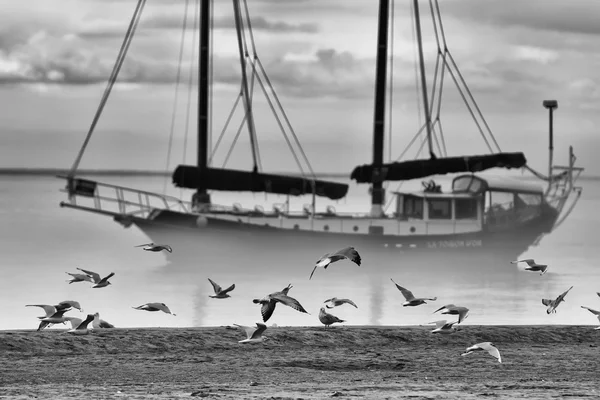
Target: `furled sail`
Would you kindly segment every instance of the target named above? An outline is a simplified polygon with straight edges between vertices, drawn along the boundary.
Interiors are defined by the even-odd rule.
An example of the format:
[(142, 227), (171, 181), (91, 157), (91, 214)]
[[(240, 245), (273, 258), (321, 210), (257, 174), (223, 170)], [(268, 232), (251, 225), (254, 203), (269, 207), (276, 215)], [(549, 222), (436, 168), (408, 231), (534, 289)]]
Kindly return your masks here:
[(201, 173), (199, 168), (195, 166), (179, 165), (173, 173), (173, 184), (178, 187), (193, 189), (200, 188), (225, 191), (240, 191), (263, 192), (297, 196), (307, 194), (313, 194), (313, 181), (316, 195), (335, 200), (343, 198), (347, 193), (349, 185), (335, 182), (319, 180), (311, 180), (306, 178), (283, 175), (267, 174), (256, 172), (226, 169), (207, 168)]
[(415, 160), (383, 164), (378, 172), (371, 163), (355, 167), (351, 175), (351, 179), (355, 180), (359, 183), (364, 183), (378, 181), (392, 181), (416, 179), (435, 175), (462, 172), (476, 172), (485, 170), (496, 167), (503, 168), (520, 168), (526, 165), (526, 159), (523, 153), (518, 152), (514, 153), (498, 153), (487, 155), (479, 155), (441, 158), (422, 160)]

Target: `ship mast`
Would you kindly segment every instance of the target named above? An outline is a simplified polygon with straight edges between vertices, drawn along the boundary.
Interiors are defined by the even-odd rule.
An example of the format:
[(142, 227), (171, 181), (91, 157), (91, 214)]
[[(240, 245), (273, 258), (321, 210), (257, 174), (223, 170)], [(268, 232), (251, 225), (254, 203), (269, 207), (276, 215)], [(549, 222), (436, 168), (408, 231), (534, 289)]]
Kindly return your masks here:
[(373, 138), (373, 172), (371, 180), (372, 184), (371, 197), (371, 216), (380, 218), (383, 214), (384, 193), (383, 184), (383, 178), (381, 169), (383, 164), (384, 148), (385, 114), (385, 104), (387, 57), (388, 29), (389, 15), (389, 0), (380, 0), (379, 5), (377, 50), (376, 82), (375, 93), (374, 127)]
[(210, 14), (211, 0), (200, 0), (199, 52), (198, 100), (198, 147), (197, 162), (200, 178), (198, 181), (197, 191), (192, 197), (192, 202), (194, 209), (211, 204), (211, 199), (203, 182), (208, 165), (208, 137), (209, 133), (208, 128), (209, 106), (209, 68), (210, 46)]

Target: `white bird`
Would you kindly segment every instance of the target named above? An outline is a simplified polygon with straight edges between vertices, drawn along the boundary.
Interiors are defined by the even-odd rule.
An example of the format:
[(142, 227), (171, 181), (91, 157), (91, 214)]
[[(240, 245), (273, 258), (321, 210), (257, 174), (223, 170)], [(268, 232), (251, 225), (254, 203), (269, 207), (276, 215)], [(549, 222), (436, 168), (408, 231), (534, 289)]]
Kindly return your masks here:
[(39, 331), (45, 328), (54, 324), (65, 324), (67, 321), (67, 317), (64, 316), (64, 313), (71, 310), (71, 308), (67, 308), (59, 310), (47, 317), (37, 317), (41, 320), (37, 330)]
[(136, 246), (134, 247), (143, 247), (143, 250), (147, 251), (158, 252), (165, 250), (171, 253), (172, 253), (172, 247), (168, 245), (149, 243), (146, 244), (144, 244)]
[(84, 320), (74, 328), (68, 331), (66, 332), (72, 334), (77, 335), (86, 335), (89, 333), (88, 324), (94, 320), (94, 315), (90, 314), (88, 314), (86, 319)]
[(359, 266), (361, 265), (361, 258), (358, 252), (352, 247), (347, 247), (334, 253), (330, 253), (326, 254), (317, 261), (315, 266), (309, 278), (310, 281), (315, 271), (319, 266), (325, 269), (332, 263), (340, 260), (347, 259), (353, 262)]
[(78, 282), (84, 282), (84, 281), (88, 282), (92, 282), (92, 278), (89, 276), (85, 274), (75, 273), (73, 273), (65, 272), (72, 277), (71, 279), (66, 281), (70, 284)]
[(446, 311), (441, 314), (458, 315), (458, 319), (457, 323), (459, 324), (467, 318), (469, 310), (468, 308), (460, 306), (456, 306), (453, 304), (448, 304), (444, 306), (433, 312), (434, 313), (438, 312), (438, 311), (446, 309)]
[(101, 278), (99, 274), (95, 272), (82, 269), (81, 268), (77, 268), (89, 276), (95, 284), (91, 287), (94, 288), (100, 288), (105, 287), (111, 284), (108, 280), (109, 279), (116, 274), (112, 271), (110, 274), (103, 278)]
[(481, 342), (483, 343), (479, 343), (467, 348), (465, 353), (462, 353), (461, 356), (464, 356), (476, 351), (484, 350), (494, 357), (501, 363), (501, 358), (499, 350), (490, 342)]
[(265, 323), (272, 315), (275, 309), (276, 304), (279, 303), (290, 307), (300, 312), (309, 314), (298, 301), (292, 297), (288, 296), (281, 292), (275, 292), (266, 296), (261, 299), (253, 299), (253, 303), (257, 304), (261, 304), (261, 314)]
[(430, 322), (430, 324), (436, 323), (436, 327), (435, 329), (431, 331), (431, 333), (450, 334), (455, 333), (458, 329), (453, 326), (459, 322), (457, 321), (449, 322), (449, 323), (445, 320), (440, 320), (438, 321)]
[(511, 261), (511, 264), (516, 264), (520, 262), (524, 262), (528, 264), (528, 267), (525, 268), (525, 270), (532, 271), (541, 271), (541, 275), (543, 275), (546, 271), (548, 267), (548, 265), (540, 264), (536, 263), (533, 259), (522, 259), (524, 260), (519, 260)]
[[(589, 311), (597, 317), (599, 322), (600, 322), (600, 311), (584, 306), (582, 306), (580, 307), (586, 309)], [(600, 326), (599, 326), (593, 329), (597, 330), (600, 330)]]
[(332, 305), (330, 306), (326, 304), (326, 307), (330, 309), (345, 304), (349, 304), (355, 307), (355, 308), (359, 308), (357, 306), (352, 300), (348, 299), (338, 299), (337, 297), (333, 297), (324, 301), (324, 303), (329, 303)]
[(238, 343), (251, 343), (262, 342), (263, 340), (262, 333), (268, 328), (265, 324), (258, 322), (256, 324), (256, 328), (234, 324), (236, 326), (242, 329), (246, 334), (247, 338), (243, 340), (238, 341)]
[(163, 303), (154, 302), (152, 303), (148, 303), (141, 305), (137, 307), (131, 307), (138, 310), (150, 311), (148, 312), (162, 311), (166, 313), (171, 315), (176, 316), (176, 314), (172, 313), (168, 307)]
[(213, 287), (213, 288), (215, 295), (209, 295), (209, 297), (214, 298), (219, 298), (219, 299), (231, 297), (228, 293), (233, 290), (235, 289), (235, 284), (233, 284), (226, 289), (222, 289), (222, 287), (218, 284), (209, 278), (208, 279)]
[(564, 299), (567, 294), (573, 287), (572, 285), (571, 287), (560, 295), (554, 300), (548, 299), (542, 299), (542, 304), (546, 306), (547, 306), (547, 314), (554, 313), (552, 312), (556, 313), (556, 309), (559, 305), (561, 302), (565, 301)]
[(399, 285), (392, 279), (391, 280), (402, 294), (407, 301), (402, 304), (404, 307), (409, 306), (417, 306), (422, 304), (426, 304), (426, 300), (431, 301), (436, 301), (438, 297), (428, 298), (416, 298), (411, 291)]
[(346, 321), (339, 318), (338, 317), (326, 312), (325, 308), (321, 306), (320, 310), (318, 318), (319, 318), (320, 322), (324, 324), (326, 328), (330, 326), (334, 323), (341, 323), (346, 322)]
[(114, 328), (114, 325), (113, 325), (102, 319), (101, 320), (98, 312), (97, 312), (93, 314), (94, 318), (93, 320), (92, 327), (95, 329), (107, 329)]

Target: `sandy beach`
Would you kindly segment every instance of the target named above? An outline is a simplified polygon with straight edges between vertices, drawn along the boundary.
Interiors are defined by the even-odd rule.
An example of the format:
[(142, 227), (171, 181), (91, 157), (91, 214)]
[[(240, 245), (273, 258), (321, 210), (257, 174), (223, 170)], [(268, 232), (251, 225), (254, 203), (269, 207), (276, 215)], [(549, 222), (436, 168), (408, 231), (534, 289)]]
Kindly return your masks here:
[[(397, 327), (338, 326), (330, 329), (319, 327), (283, 327), (269, 328), (262, 343), (238, 344), (245, 335), (235, 327), (119, 329), (97, 331), (85, 336), (71, 336), (63, 330), (53, 329), (39, 332), (26, 330), (0, 332), (0, 398), (107, 398), (156, 399), (195, 397), (227, 399), (316, 399), (333, 397), (383, 399), (392, 398), (431, 399), (435, 398), (464, 399), (481, 397), (544, 399), (559, 397), (580, 398), (599, 398), (600, 392), (597, 383), (600, 378), (599, 333), (590, 326), (461, 326), (462, 330), (450, 335), (433, 335), (429, 326)], [(483, 351), (460, 357), (468, 345), (491, 340), (499, 349), (503, 359), (502, 364)]]

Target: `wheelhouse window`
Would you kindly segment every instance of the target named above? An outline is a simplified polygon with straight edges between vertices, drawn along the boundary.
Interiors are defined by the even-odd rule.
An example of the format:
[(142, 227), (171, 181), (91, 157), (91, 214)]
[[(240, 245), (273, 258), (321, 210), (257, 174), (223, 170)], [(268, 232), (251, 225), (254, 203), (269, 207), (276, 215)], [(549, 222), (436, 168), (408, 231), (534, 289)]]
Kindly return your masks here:
[(451, 206), (451, 199), (428, 199), (428, 203), (429, 219), (452, 219)]
[(464, 199), (458, 198), (455, 201), (455, 219), (459, 220), (470, 219), (478, 219), (478, 203), (477, 199), (467, 198)]
[(474, 176), (466, 176), (457, 178), (453, 181), (453, 185), (452, 190), (456, 193), (466, 192), (475, 193), (479, 193), (483, 189), (483, 185), (480, 179)]
[(405, 196), (404, 198), (403, 213), (404, 217), (408, 218), (419, 219), (423, 219), (423, 198), (411, 196)]

